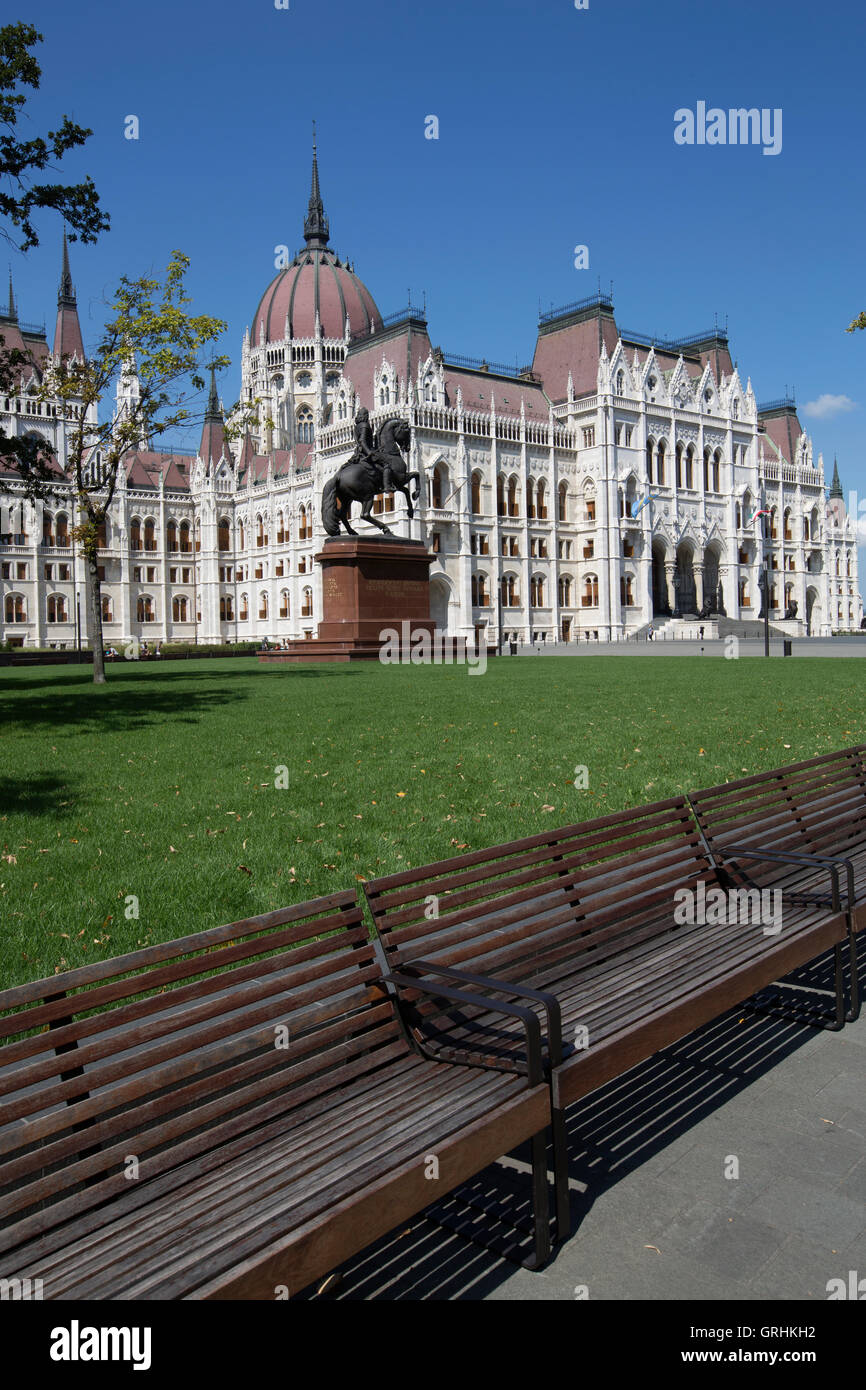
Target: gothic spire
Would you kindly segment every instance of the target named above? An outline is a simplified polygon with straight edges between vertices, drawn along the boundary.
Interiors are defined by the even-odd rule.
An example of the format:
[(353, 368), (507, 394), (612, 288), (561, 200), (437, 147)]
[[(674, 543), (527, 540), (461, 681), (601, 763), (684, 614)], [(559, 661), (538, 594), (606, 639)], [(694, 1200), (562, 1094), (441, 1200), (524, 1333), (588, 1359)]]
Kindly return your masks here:
[(315, 129), (315, 123), (313, 123), (313, 146), (311, 191), (307, 214), (304, 224), (304, 237), (309, 247), (322, 249), (327, 247), (329, 238), (329, 225), (324, 210), (320, 192)]
[(17, 314), (14, 299), (12, 274), (10, 266), (9, 275), (9, 297), (7, 318), (13, 322), (17, 322)]
[(829, 494), (830, 498), (843, 498), (843, 492), (838, 470), (838, 465), (834, 456), (834, 469)]
[(53, 348), (54, 354), (59, 360), (77, 357), (82, 363), (85, 358), (74, 287), (72, 283), (66, 234), (64, 227), (63, 238), (62, 270), (58, 296), (58, 307)]
[(64, 226), (62, 246), (63, 250), (62, 261), (62, 270), (58, 298), (58, 307), (76, 307), (76, 298), (70, 270), (67, 238)]
[(222, 422), (222, 416), (220, 410), (218, 397), (215, 380), (215, 369), (213, 363), (210, 366), (210, 386), (207, 410), (205, 416), (205, 421), (217, 421)]

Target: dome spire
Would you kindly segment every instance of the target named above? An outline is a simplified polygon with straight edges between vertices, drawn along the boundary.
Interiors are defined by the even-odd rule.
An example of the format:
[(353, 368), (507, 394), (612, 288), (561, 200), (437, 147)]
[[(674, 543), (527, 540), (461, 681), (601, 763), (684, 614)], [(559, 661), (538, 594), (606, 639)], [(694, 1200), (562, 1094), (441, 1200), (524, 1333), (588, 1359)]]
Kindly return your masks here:
[(313, 121), (313, 145), (311, 191), (307, 214), (304, 224), (304, 237), (309, 247), (323, 249), (328, 246), (329, 234), (329, 225), (324, 210), (320, 193), (315, 126)]

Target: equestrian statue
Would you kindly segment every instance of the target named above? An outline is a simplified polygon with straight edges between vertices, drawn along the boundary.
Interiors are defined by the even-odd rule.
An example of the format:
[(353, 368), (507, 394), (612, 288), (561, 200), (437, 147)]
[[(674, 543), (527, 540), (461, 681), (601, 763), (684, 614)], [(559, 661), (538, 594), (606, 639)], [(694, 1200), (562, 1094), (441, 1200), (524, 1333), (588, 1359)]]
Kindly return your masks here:
[[(358, 535), (349, 522), (352, 502), (362, 502), (360, 519), (371, 523), (388, 535), (394, 534), (389, 527), (372, 514), (373, 500), (382, 493), (402, 492), (406, 499), (408, 516), (413, 517), (412, 501), (418, 501), (420, 473), (408, 471), (401, 451), (408, 451), (411, 437), (410, 425), (400, 417), (388, 417), (374, 434), (367, 409), (361, 408), (356, 416), (355, 429), (356, 448), (353, 454), (323, 488), (321, 503), (322, 523), (328, 535), (339, 536), (341, 525), (349, 535)], [(414, 496), (410, 498), (409, 484), (415, 482)]]

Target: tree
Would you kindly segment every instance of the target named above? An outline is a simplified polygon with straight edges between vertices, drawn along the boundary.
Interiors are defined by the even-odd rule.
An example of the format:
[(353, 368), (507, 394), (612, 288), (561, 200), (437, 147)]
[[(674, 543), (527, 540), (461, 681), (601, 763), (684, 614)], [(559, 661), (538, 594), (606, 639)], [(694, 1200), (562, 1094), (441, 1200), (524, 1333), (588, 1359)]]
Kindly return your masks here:
[[(44, 38), (32, 24), (16, 23), (0, 27), (0, 219), (0, 233), (8, 244), (24, 252), (40, 243), (33, 216), (43, 209), (51, 209), (63, 215), (71, 241), (95, 242), (99, 233), (109, 227), (109, 217), (99, 209), (99, 197), (90, 176), (75, 184), (32, 181), (33, 172), (51, 169), (69, 151), (83, 145), (93, 132), (64, 117), (58, 129), (28, 140), (18, 139), (17, 129), (27, 98), (26, 88), (38, 90), (42, 71), (31, 49)], [(42, 461), (33, 442), (0, 431), (0, 457), (24, 473), (39, 472)], [(13, 394), (23, 370), (34, 365), (29, 353), (18, 348), (7, 349), (0, 334), (0, 394)]]
[[(93, 642), (94, 683), (105, 683), (101, 590), (98, 565), (99, 538), (115, 494), (120, 469), (127, 454), (193, 417), (185, 403), (205, 387), (200, 373), (202, 350), (225, 331), (227, 324), (213, 317), (190, 314), (184, 281), (190, 258), (175, 250), (167, 268), (164, 282), (147, 276), (134, 280), (122, 277), (111, 306), (112, 315), (93, 354), (83, 363), (76, 358), (49, 367), (39, 391), (43, 399), (63, 400), (75, 423), (69, 446), (68, 464), (78, 516), (72, 533), (85, 558), (88, 623)], [(123, 412), (99, 424), (98, 408), (133, 362), (140, 386), (137, 396), (129, 398)], [(47, 481), (32, 476), (24, 485), (31, 498), (51, 489)], [(227, 355), (210, 359), (214, 370), (230, 365)]]
[(859, 330), (866, 329), (866, 311), (864, 311), (855, 319), (854, 319), (846, 330), (848, 332), (852, 332)]

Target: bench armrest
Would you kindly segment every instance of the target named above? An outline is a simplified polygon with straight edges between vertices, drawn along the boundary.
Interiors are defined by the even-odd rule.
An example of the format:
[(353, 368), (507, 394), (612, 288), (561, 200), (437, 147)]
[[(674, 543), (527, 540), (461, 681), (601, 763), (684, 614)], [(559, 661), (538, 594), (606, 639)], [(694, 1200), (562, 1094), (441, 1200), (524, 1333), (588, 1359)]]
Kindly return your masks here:
[(846, 873), (847, 895), (847, 911), (851, 911), (855, 903), (854, 872), (852, 861), (843, 857), (809, 855), (773, 850), (767, 847), (743, 845), (728, 845), (723, 848), (713, 847), (713, 857), (717, 860), (731, 859), (742, 856), (799, 866), (826, 868), (830, 873), (832, 888), (832, 909), (837, 912), (841, 910), (839, 870), (844, 867)]
[(460, 985), (465, 984), (499, 993), (533, 1001), (542, 1005), (546, 1013), (548, 1029), (548, 1049), (551, 1068), (561, 1065), (562, 1057), (562, 1029), (560, 1004), (556, 996), (524, 985), (505, 981), (452, 967), (442, 966), (424, 959), (418, 959), (401, 965), (401, 971), (420, 970), (426, 975), (438, 975), (454, 981)]
[(528, 1084), (531, 1088), (544, 1082), (541, 1048), (541, 1028), (538, 1017), (530, 1008), (499, 1000), (493, 1001), (486, 997), (440, 984), (428, 979), (415, 977), (398, 972), (389, 972), (382, 976), (383, 982), (408, 989), (453, 1003), (459, 1003), (506, 1015), (521, 1020), (526, 1038), (526, 1072)]

